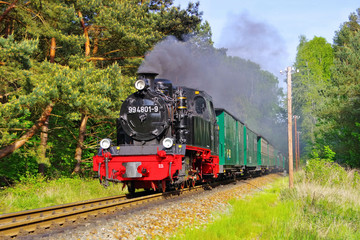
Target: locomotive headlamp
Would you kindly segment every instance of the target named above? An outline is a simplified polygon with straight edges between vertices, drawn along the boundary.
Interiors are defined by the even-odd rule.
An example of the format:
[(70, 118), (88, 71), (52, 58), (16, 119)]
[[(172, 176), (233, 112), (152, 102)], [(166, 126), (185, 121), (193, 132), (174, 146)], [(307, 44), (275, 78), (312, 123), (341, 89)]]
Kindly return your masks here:
[(172, 138), (166, 138), (162, 141), (164, 142), (162, 143), (165, 148), (171, 148), (172, 147), (174, 142)]
[(146, 85), (146, 84), (145, 80), (141, 79), (139, 81), (138, 79), (135, 83), (135, 88), (140, 91), (141, 90), (145, 89)]
[(107, 138), (103, 139), (100, 141), (100, 147), (104, 149), (108, 149), (109, 148), (111, 144), (111, 140)]

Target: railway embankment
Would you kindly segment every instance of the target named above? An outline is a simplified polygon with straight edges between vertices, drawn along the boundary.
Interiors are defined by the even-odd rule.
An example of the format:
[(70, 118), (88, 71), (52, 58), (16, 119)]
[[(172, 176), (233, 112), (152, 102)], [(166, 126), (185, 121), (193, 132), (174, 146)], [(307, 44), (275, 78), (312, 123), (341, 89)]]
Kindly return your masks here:
[(169, 238), (176, 233), (176, 230), (181, 229), (185, 226), (193, 228), (207, 224), (215, 220), (217, 213), (221, 213), (228, 210), (230, 199), (236, 197), (242, 197), (253, 192), (260, 191), (264, 187), (275, 179), (280, 177), (277, 173), (257, 178), (238, 181), (236, 185), (232, 184), (218, 186), (210, 191), (201, 191), (190, 196), (180, 195), (180, 197), (161, 201), (138, 208), (133, 208), (110, 215), (100, 216), (96, 218), (82, 222), (77, 222), (73, 224), (68, 224), (62, 228), (52, 231), (49, 229), (44, 233), (40, 233), (36, 232), (32, 234), (18, 237), (20, 239), (56, 239), (132, 239), (143, 238), (147, 239), (158, 238)]
[(288, 180), (284, 178), (278, 180), (262, 191), (240, 198), (232, 199), (229, 203), (229, 207), (226, 213), (220, 213), (214, 222), (206, 225), (194, 228), (185, 228), (178, 232), (173, 239), (360, 239), (360, 175), (358, 170), (347, 170), (337, 164), (327, 160), (310, 160), (305, 168), (295, 174), (295, 182), (293, 190), (288, 188)]
[[(91, 220), (69, 225), (57, 231), (48, 231), (44, 234), (35, 234), (37, 239), (201, 239), (360, 239), (360, 176), (358, 170), (346, 170), (338, 165), (324, 160), (309, 161), (305, 168), (295, 174), (294, 189), (288, 189), (288, 178), (280, 174), (272, 174), (252, 179), (241, 180), (236, 183), (214, 188), (210, 191), (204, 191), (188, 196), (173, 198), (137, 208), (125, 210), (106, 216), (98, 217)], [(35, 235), (29, 235), (27, 239), (32, 239)]]

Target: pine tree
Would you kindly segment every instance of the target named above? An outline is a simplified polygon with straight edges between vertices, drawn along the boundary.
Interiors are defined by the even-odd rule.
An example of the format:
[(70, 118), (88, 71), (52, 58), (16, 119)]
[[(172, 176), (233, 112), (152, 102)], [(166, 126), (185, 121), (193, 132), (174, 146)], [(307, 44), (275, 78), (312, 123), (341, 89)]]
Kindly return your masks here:
[[(201, 30), (201, 15), (196, 4), (191, 4), (185, 11), (173, 6), (171, 0), (157, 1), (139, 1), (135, 0), (119, 1), (98, 1), (72, 0), (66, 1), (50, 0), (45, 2), (38, 0), (32, 1), (16, 0), (3, 2), (0, 6), (0, 75), (1, 97), (0, 114), (1, 150), (15, 143), (30, 130), (32, 138), (26, 138), (27, 142), (22, 142), (27, 150), (18, 149), (15, 156), (10, 155), (3, 161), (11, 163), (12, 158), (23, 158), (26, 163), (17, 165), (35, 164), (34, 159), (40, 159), (40, 165), (48, 158), (53, 166), (49, 165), (52, 170), (70, 169), (68, 166), (76, 166), (73, 172), (81, 172), (82, 155), (96, 141), (96, 129), (108, 131), (107, 128), (97, 124), (110, 118), (115, 118), (120, 108), (120, 100), (133, 91), (131, 84), (145, 54), (159, 41), (168, 34), (180, 36)], [(51, 105), (52, 113), (49, 122), (49, 129), (43, 131), (48, 134), (47, 142), (43, 133), (42, 142), (36, 133), (43, 125), (42, 121), (38, 128), (32, 129), (42, 118), (45, 109)], [(54, 153), (52, 149), (61, 149), (62, 146), (54, 146), (55, 143), (61, 142), (62, 137), (70, 140), (64, 152)], [(39, 152), (34, 150), (41, 144)], [(19, 170), (15, 175), (24, 174)], [(159, 24), (169, 24), (166, 26), (159, 26)]]
[(327, 111), (324, 111), (324, 119), (332, 124), (332, 132), (331, 140), (338, 158), (340, 158), (348, 164), (352, 166), (360, 166), (360, 148), (359, 150), (360, 141), (360, 72), (359, 68), (360, 64), (360, 7), (356, 13), (352, 13), (349, 17), (349, 21), (344, 23), (339, 31), (337, 31), (334, 40), (335, 65), (333, 69), (333, 86), (330, 93), (331, 100)]

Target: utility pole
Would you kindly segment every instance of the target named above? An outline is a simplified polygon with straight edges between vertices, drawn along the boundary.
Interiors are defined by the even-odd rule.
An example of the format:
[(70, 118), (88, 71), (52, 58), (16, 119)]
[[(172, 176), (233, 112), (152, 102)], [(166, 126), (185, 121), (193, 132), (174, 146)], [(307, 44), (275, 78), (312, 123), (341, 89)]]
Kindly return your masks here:
[(298, 158), (300, 162), (300, 142), (299, 141), (301, 132), (299, 130), (297, 133), (298, 142), (297, 140), (298, 144)]
[(295, 127), (294, 131), (295, 135), (295, 168), (297, 172), (298, 170), (298, 165), (297, 150), (297, 126), (296, 115), (292, 116), (294, 117), (294, 127)]
[(301, 118), (299, 117), (301, 116), (294, 115), (294, 119), (295, 131), (294, 130), (295, 134), (295, 161), (296, 171), (298, 171), (299, 165), (299, 137), (297, 129), (297, 119)]
[[(291, 89), (291, 73), (296, 71), (289, 66), (285, 71), (286, 71), (287, 75), (287, 99), (288, 121), (288, 151), (289, 171), (289, 187), (290, 189), (294, 187), (293, 180), (293, 148), (292, 129), (292, 101), (291, 94), (292, 96)], [(282, 73), (282, 71), (279, 72)]]
[(292, 100), (291, 81), (291, 71), (292, 71), (291, 67), (287, 67), (287, 98), (288, 107), (287, 105), (288, 113), (288, 140), (289, 168), (289, 187), (290, 189), (293, 188), (293, 155), (292, 136)]

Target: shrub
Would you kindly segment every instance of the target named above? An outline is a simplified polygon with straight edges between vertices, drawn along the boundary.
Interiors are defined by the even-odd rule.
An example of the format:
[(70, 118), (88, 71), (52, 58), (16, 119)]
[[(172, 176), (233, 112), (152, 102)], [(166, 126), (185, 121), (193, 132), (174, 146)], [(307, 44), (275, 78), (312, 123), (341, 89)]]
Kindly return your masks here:
[(349, 185), (349, 180), (351, 182), (358, 181), (357, 179), (359, 175), (354, 173), (351, 177), (346, 170), (338, 164), (333, 161), (335, 154), (330, 148), (329, 146), (324, 146), (323, 151), (313, 151), (313, 158), (307, 161), (305, 172), (306, 180), (309, 182), (314, 182), (322, 186), (332, 186)]

